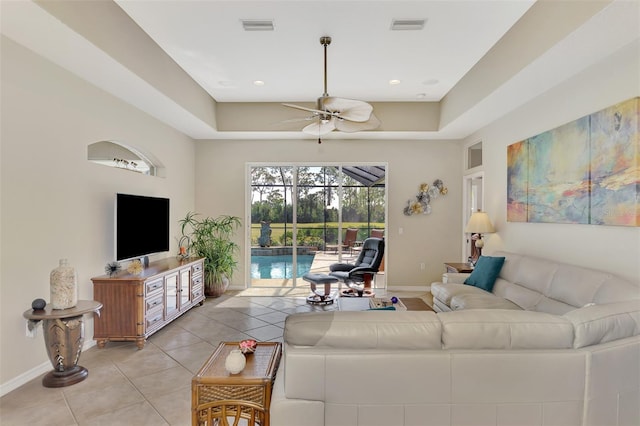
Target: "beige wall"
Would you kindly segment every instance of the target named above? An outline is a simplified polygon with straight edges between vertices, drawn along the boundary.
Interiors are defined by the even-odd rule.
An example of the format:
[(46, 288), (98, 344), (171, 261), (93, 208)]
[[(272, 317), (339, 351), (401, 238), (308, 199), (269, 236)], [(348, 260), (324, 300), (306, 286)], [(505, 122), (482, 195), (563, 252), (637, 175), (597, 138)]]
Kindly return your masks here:
[[(77, 269), (80, 299), (92, 299), (91, 277), (103, 274), (106, 263), (113, 260), (113, 204), (116, 191), (171, 198), (171, 218), (178, 218), (194, 206), (194, 141), (76, 77), (7, 39), (2, 36), (1, 172), (0, 379), (3, 393), (21, 380), (42, 370), (49, 362), (45, 352), (41, 327), (35, 339), (25, 337), (25, 321), (21, 316), (35, 298), (49, 299), (49, 273), (64, 256)], [(115, 140), (132, 146), (159, 159), (166, 168), (166, 178), (157, 178), (98, 165), (87, 161), (87, 145), (101, 140)], [(86, 324), (86, 339), (91, 342), (93, 325), (90, 319)], [(171, 230), (174, 237), (179, 234), (176, 220)], [(176, 251), (177, 242), (172, 238), (172, 250)]]
[(640, 95), (640, 67), (638, 53), (640, 47), (634, 43), (525, 105), (467, 138), (469, 144), (479, 140), (483, 142), (485, 174), (485, 209), (493, 220), (498, 232), (487, 237), (486, 252), (501, 249), (559, 259), (575, 264), (609, 271), (640, 281), (640, 228), (590, 225), (572, 225), (529, 223), (506, 223), (506, 147), (515, 142), (551, 129), (619, 102)]
[[(246, 164), (260, 162), (296, 163), (367, 162), (383, 162), (388, 164), (388, 229), (386, 234), (387, 250), (385, 266), (389, 286), (425, 286), (438, 278), (443, 270), (443, 261), (459, 261), (461, 222), (461, 197), (462, 151), (459, 143), (455, 141), (398, 141), (326, 140), (320, 145), (312, 140), (260, 141), (199, 141), (196, 145), (196, 207), (200, 213), (213, 216), (228, 214), (245, 217)], [(432, 205), (433, 211), (432, 215), (404, 216), (403, 210), (408, 199), (414, 199), (421, 182), (431, 183), (438, 178), (442, 179), (449, 190), (449, 194), (435, 200)], [(233, 285), (244, 285), (247, 246), (243, 235), (236, 240), (242, 247), (241, 254), (242, 264), (233, 280)], [(420, 269), (420, 263), (426, 263), (425, 271)], [(246, 224), (250, 222), (246, 217), (242, 222)]]

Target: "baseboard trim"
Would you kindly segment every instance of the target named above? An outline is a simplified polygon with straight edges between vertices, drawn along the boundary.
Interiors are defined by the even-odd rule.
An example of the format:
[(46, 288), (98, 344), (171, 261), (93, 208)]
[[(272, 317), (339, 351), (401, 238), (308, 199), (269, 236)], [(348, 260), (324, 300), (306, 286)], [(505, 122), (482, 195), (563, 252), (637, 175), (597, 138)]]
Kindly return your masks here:
[[(30, 381), (45, 373), (52, 370), (51, 362), (47, 361), (42, 363), (12, 379), (4, 383), (0, 384), (0, 397), (24, 385)], [(92, 339), (90, 341), (86, 341), (83, 345), (83, 352), (91, 347), (96, 346), (96, 342)]]
[(47, 361), (10, 380), (0, 385), (0, 396), (3, 396), (43, 374), (51, 370), (52, 370), (51, 362)]

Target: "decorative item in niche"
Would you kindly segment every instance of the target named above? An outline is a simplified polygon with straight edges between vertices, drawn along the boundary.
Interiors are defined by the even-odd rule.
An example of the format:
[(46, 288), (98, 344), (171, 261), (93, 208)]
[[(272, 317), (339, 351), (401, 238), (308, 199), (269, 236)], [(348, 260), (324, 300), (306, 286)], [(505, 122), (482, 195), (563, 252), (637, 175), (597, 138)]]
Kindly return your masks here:
[(423, 214), (427, 215), (431, 213), (432, 209), (430, 203), (441, 195), (446, 195), (448, 192), (448, 188), (444, 186), (442, 179), (436, 179), (430, 187), (428, 183), (422, 183), (419, 188), (419, 191), (414, 200), (408, 200), (407, 205), (404, 209), (404, 214), (408, 216), (416, 214)]
[(113, 161), (116, 167), (127, 169), (135, 171), (139, 171), (138, 168), (138, 163), (124, 159), (114, 158)]
[(514, 222), (571, 223), (605, 225), (640, 226), (640, 98), (633, 98), (546, 132), (507, 146), (507, 221)]

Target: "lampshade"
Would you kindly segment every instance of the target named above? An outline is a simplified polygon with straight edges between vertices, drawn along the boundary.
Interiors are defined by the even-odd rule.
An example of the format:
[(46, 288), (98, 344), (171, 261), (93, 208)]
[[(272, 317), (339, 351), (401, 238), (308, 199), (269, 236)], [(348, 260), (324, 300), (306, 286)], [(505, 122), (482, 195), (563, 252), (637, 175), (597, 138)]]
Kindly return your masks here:
[(496, 232), (486, 212), (479, 211), (473, 213), (470, 218), (465, 229), (465, 233), (476, 233), (480, 234), (491, 233)]

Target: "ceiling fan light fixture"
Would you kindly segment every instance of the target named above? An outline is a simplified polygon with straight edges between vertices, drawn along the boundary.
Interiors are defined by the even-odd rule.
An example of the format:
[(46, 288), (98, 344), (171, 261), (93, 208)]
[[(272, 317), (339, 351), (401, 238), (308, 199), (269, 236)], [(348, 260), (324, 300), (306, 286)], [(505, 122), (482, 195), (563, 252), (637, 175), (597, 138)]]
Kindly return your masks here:
[(315, 121), (302, 129), (304, 133), (310, 134), (318, 137), (319, 144), (321, 140), (320, 136), (329, 133), (334, 130), (349, 132), (354, 132), (366, 130), (373, 130), (380, 126), (380, 122), (373, 114), (373, 109), (372, 105), (366, 102), (358, 100), (334, 97), (328, 95), (327, 84), (327, 48), (331, 42), (331, 37), (327, 36), (321, 36), (320, 43), (324, 49), (324, 91), (322, 96), (317, 99), (316, 108), (312, 108), (286, 103), (281, 104), (284, 106), (310, 112)]
[(391, 31), (398, 31), (411, 30), (415, 31), (422, 30), (426, 22), (426, 19), (393, 19), (391, 25)]
[(241, 21), (244, 31), (274, 31), (274, 24), (273, 20), (262, 20), (242, 19)]
[(302, 131), (307, 134), (319, 137), (330, 133), (336, 129), (335, 119), (332, 118), (326, 121), (322, 120), (318, 120), (304, 127)]

